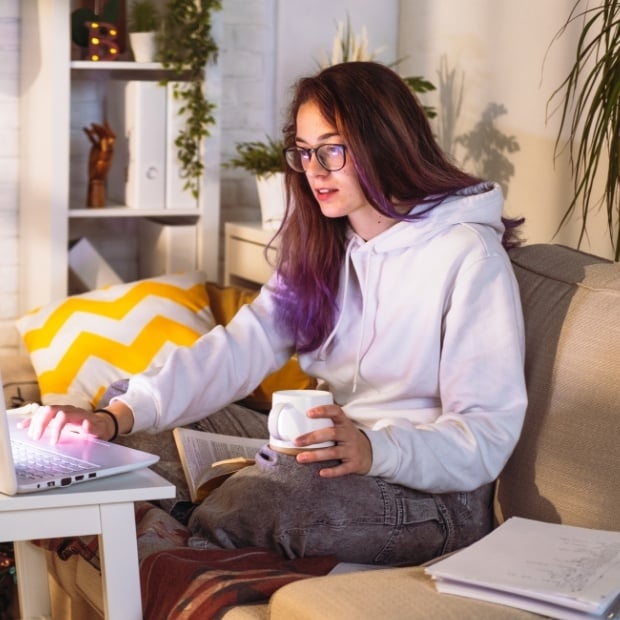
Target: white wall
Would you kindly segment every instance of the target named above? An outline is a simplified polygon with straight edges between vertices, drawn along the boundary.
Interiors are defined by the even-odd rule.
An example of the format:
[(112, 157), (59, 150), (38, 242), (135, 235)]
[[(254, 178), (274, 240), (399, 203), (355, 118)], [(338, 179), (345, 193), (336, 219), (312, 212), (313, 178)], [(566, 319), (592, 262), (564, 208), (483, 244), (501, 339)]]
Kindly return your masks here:
[(14, 329), (13, 320), (17, 311), (17, 255), (18, 171), (18, 67), (19, 13), (18, 0), (1, 0), (0, 5), (0, 250), (0, 354), (11, 352), (17, 345), (17, 335)]
[[(235, 143), (253, 140), (264, 140), (267, 135), (274, 137), (279, 135), (293, 84), (297, 78), (317, 72), (322, 51), (331, 53), (333, 39), (337, 31), (337, 24), (349, 17), (352, 30), (358, 34), (365, 25), (367, 32), (370, 52), (382, 48), (378, 59), (387, 62), (396, 61), (398, 0), (314, 0), (310, 3), (306, 0), (227, 0), (223, 4), (224, 33), (220, 55), (223, 77), (222, 128), (222, 158), (224, 162), (235, 153)], [(222, 221), (261, 221), (255, 179), (245, 171), (223, 169), (222, 174)]]
[[(576, 219), (555, 234), (570, 199), (571, 181), (565, 157), (554, 163), (553, 149), (560, 117), (556, 114), (547, 119), (547, 100), (568, 72), (574, 41), (574, 30), (566, 33), (551, 46), (552, 40), (571, 10), (574, 0), (433, 0), (400, 0), (400, 56), (407, 56), (402, 68), (409, 73), (421, 73), (437, 84), (441, 55), (446, 55), (449, 65), (465, 72), (465, 88), (463, 112), (460, 121), (460, 131), (468, 131), (478, 119), (480, 113), (489, 102), (503, 103), (509, 111), (496, 123), (502, 132), (517, 137), (521, 151), (509, 156), (515, 167), (507, 198), (507, 210), (513, 216), (526, 216), (525, 236), (528, 243), (553, 242), (576, 246), (580, 222)], [(604, 217), (600, 217), (589, 227), (590, 237), (581, 248), (600, 255), (613, 256)]]
[(359, 34), (364, 27), (367, 33), (369, 52), (378, 50), (377, 59), (383, 62), (392, 63), (397, 59), (398, 13), (398, 0), (365, 1), (355, 0), (314, 0), (309, 4), (307, 0), (279, 0), (278, 7), (276, 37), (276, 67), (274, 84), (276, 112), (281, 120), (289, 101), (291, 89), (297, 78), (315, 73), (319, 68), (322, 52), (331, 57), (333, 39), (337, 32), (338, 23), (349, 21), (353, 33)]
[[(228, 159), (234, 154), (236, 142), (262, 139), (274, 130), (274, 111), (273, 92), (275, 45), (276, 0), (225, 0), (222, 12), (222, 34), (219, 57), (222, 76), (222, 97), (220, 113), (221, 124), (222, 162)], [(221, 194), (222, 221), (260, 221), (257, 193), (254, 179), (241, 171), (221, 169)]]

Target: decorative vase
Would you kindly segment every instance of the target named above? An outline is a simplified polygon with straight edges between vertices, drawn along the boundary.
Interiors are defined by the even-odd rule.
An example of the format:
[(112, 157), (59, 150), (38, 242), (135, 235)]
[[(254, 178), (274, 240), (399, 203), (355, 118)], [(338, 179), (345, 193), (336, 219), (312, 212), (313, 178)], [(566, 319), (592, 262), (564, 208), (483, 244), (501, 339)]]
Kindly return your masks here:
[(263, 228), (277, 230), (282, 222), (286, 206), (286, 197), (284, 181), (284, 173), (278, 172), (256, 177), (261, 212), (261, 216)]
[(155, 32), (131, 32), (129, 35), (130, 43), (133, 53), (135, 61), (141, 63), (150, 62), (154, 62), (156, 49), (156, 43)]

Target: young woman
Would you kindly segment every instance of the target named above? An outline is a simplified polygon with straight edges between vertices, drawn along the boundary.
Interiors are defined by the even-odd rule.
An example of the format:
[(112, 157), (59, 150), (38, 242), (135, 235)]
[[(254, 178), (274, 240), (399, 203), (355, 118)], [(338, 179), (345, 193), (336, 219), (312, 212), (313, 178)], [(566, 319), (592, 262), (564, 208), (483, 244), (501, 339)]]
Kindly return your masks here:
[(133, 376), (126, 393), (112, 400), (107, 413), (93, 413), (66, 407), (41, 408), (30, 429), (36, 438), (49, 423), (56, 438), (65, 424), (76, 425), (101, 437), (111, 438), (116, 424), (122, 434), (148, 429), (154, 432), (198, 420), (243, 397), (296, 352), (302, 368), (332, 392), (336, 404), (309, 410), (308, 416), (332, 418), (333, 426), (298, 438), (297, 447), (333, 440), (335, 445), (289, 456), (266, 447), (257, 454), (257, 463), (229, 479), (194, 511), (190, 520), (195, 546), (268, 546), (289, 557), (335, 553), (343, 561), (389, 564), (418, 563), (473, 542), (491, 529), (491, 486), (511, 453), (520, 433), (527, 401), (523, 373), (523, 325), (518, 290), (505, 248), (514, 242), (515, 221), (503, 219), (501, 189), (457, 169), (437, 146), (422, 108), (401, 79), (391, 70), (377, 63), (357, 62), (335, 65), (297, 83), (285, 132), (289, 207), (281, 230), (276, 273), (251, 305), (243, 307), (227, 328), (217, 327), (191, 347), (177, 349), (158, 373)]

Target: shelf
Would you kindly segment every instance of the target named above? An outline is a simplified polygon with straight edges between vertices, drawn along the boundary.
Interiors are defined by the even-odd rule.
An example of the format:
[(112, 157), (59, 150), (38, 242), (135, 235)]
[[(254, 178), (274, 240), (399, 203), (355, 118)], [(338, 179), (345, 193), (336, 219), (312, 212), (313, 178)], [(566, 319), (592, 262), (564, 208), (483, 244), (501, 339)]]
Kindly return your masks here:
[[(159, 205), (156, 209), (130, 207), (110, 195), (108, 205), (102, 208), (86, 208), (88, 162), (91, 146), (83, 133), (84, 127), (107, 120), (108, 94), (117, 89), (119, 80), (150, 82), (155, 83), (165, 78), (177, 80), (176, 74), (159, 63), (139, 63), (125, 60), (95, 61), (72, 59), (70, 19), (75, 0), (20, 0), (21, 21), (20, 70), (20, 117), (28, 120), (20, 129), (20, 148), (21, 152), (19, 225), (20, 243), (20, 285), (19, 314), (65, 297), (69, 291), (69, 247), (72, 240), (85, 237), (124, 279), (135, 279), (141, 275), (138, 257), (143, 245), (142, 231), (158, 220), (164, 229), (176, 227), (169, 235), (179, 234), (186, 225), (192, 228), (192, 249), (183, 245), (193, 265), (209, 274), (214, 281), (219, 278), (220, 196), (220, 124), (215, 124), (203, 150), (204, 175), (201, 181), (199, 201), (188, 200), (182, 208), (162, 208), (165, 203), (146, 198), (134, 204)], [(210, 100), (217, 102), (221, 92), (221, 73), (217, 64), (210, 69), (205, 89)], [(125, 102), (118, 99), (118, 116), (123, 115)], [(156, 246), (155, 257), (165, 256)], [(167, 162), (159, 161), (164, 175)], [(159, 127), (161, 140), (166, 139), (165, 132)]]
[(123, 70), (142, 71), (165, 70), (162, 64), (154, 62), (144, 63), (139, 63), (132, 61), (99, 61), (75, 60), (70, 62), (71, 69), (78, 70)]
[(197, 208), (189, 209), (157, 209), (135, 208), (119, 206), (113, 207), (91, 208), (73, 208), (68, 210), (68, 218), (73, 219), (129, 218), (155, 217), (160, 218), (169, 218), (188, 217), (197, 218), (201, 215)]
[(179, 82), (187, 78), (183, 75), (176, 75), (173, 70), (164, 68), (161, 63), (153, 62), (144, 62), (140, 63), (131, 61), (102, 61), (72, 60), (70, 64), (71, 73), (76, 77), (82, 77), (86, 78), (98, 76), (110, 77), (114, 79), (137, 80), (150, 80), (157, 81), (167, 79), (173, 79)]

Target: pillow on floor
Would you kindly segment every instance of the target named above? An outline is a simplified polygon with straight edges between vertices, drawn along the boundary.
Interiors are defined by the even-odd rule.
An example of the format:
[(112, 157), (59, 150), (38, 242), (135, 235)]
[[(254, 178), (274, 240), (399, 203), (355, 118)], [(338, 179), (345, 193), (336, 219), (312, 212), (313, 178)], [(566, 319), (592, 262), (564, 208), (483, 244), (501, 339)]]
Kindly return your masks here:
[(173, 274), (108, 287), (73, 296), (33, 311), (18, 320), (16, 324), (29, 353), (38, 378), (42, 404), (69, 404), (91, 409), (109, 385), (115, 381), (162, 364), (173, 348), (190, 345), (215, 324), (205, 286), (206, 275), (200, 271), (186, 274)]

